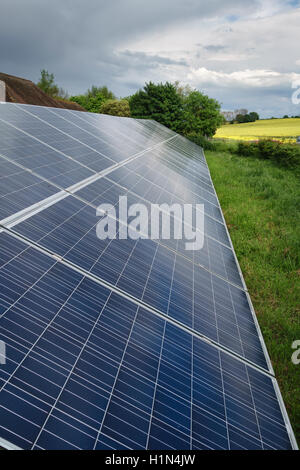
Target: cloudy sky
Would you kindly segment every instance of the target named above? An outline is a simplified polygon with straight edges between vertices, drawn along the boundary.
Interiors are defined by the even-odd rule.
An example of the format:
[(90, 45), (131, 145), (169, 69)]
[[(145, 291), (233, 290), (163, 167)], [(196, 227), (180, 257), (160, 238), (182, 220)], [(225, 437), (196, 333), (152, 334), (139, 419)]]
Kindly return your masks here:
[(229, 110), (244, 107), (251, 111), (255, 110), (264, 117), (300, 114), (300, 105), (292, 104), (292, 84), (300, 89), (300, 0), (78, 0), (0, 0), (0, 71), (38, 81), (41, 69), (45, 68), (55, 74), (57, 84), (74, 95), (83, 92), (92, 85), (107, 85), (118, 96), (127, 96), (143, 86), (146, 81), (180, 81), (200, 90), (219, 100), (224, 110)]

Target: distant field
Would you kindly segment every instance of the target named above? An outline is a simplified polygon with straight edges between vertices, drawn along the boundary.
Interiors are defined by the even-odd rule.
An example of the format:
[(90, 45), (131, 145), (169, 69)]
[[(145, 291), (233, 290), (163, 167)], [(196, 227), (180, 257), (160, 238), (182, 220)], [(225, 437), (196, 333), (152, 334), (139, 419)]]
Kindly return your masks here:
[(253, 123), (236, 124), (230, 125), (232, 124), (225, 125), (218, 129), (215, 138), (231, 139), (238, 140), (244, 140), (248, 141), (257, 140), (263, 138), (271, 138), (287, 142), (295, 142), (297, 136), (300, 136), (300, 119), (288, 118), (290, 119), (259, 120)]
[(276, 167), (270, 161), (236, 156), (223, 151), (215, 152), (206, 151), (206, 157), (216, 189), (231, 236), (270, 356), (299, 445), (300, 443), (300, 365), (293, 365), (291, 358), (293, 341), (300, 339), (300, 221), (299, 217), (300, 203), (300, 188), (298, 176), (292, 171)]

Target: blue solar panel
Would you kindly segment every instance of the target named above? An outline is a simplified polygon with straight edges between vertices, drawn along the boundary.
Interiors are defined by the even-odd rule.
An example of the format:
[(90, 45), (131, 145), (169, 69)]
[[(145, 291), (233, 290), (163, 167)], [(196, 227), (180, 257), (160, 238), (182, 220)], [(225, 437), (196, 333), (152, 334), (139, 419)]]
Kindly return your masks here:
[(276, 396), (272, 379), (142, 308), (49, 257), (2, 233), (1, 237), (1, 283), (5, 290), (1, 292), (1, 335), (7, 343), (8, 361), (6, 367), (1, 369), (1, 390), (0, 401), (3, 408), (0, 425), (1, 437), (25, 449), (121, 449), (289, 449), (291, 446)]
[[(237, 288), (184, 257), (184, 249), (172, 251), (166, 247), (151, 240), (118, 240), (99, 240), (96, 235), (96, 227), (98, 219), (94, 208), (71, 196), (69, 196), (13, 227), (16, 232), (111, 284), (173, 318), (264, 368), (268, 368), (246, 295), (242, 290)], [(137, 202), (128, 198), (128, 204)]]
[(56, 194), (59, 190), (59, 189), (35, 176), (29, 172), (10, 162), (0, 158), (0, 220), (4, 219), (28, 207)]
[[(66, 110), (13, 104), (0, 104), (0, 340), (6, 343), (6, 364), (0, 364), (0, 445), (10, 444), (26, 449), (182, 449), (284, 449), (297, 448), (281, 397), (233, 249), (203, 153), (199, 147), (154, 121), (127, 119)], [(117, 207), (120, 196), (126, 196), (129, 204), (143, 203), (150, 213), (151, 204), (204, 204), (204, 247), (197, 251), (186, 251), (185, 240), (113, 239), (100, 240), (96, 235), (97, 205), (109, 203)], [(171, 215), (171, 225), (179, 224), (177, 218)]]

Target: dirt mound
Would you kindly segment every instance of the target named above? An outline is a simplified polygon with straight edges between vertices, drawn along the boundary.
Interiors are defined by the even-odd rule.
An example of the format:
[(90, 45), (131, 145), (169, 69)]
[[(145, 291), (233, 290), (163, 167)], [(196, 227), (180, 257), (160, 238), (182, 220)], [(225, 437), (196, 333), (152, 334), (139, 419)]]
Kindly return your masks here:
[(6, 83), (6, 101), (16, 103), (36, 105), (42, 106), (71, 109), (81, 111), (85, 111), (85, 109), (76, 103), (70, 102), (63, 100), (59, 100), (52, 98), (46, 94), (36, 85), (32, 82), (28, 80), (21, 78), (1, 73), (0, 72), (0, 80)]

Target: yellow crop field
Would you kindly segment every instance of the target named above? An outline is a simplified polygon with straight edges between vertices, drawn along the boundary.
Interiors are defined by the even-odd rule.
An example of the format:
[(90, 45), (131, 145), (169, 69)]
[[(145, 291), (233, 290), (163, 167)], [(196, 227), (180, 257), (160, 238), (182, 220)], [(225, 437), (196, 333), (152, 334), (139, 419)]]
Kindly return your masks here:
[(229, 139), (251, 141), (266, 138), (276, 139), (285, 142), (295, 142), (297, 136), (300, 136), (300, 119), (294, 118), (287, 119), (259, 120), (253, 123), (233, 124), (227, 124), (218, 129), (215, 135), (215, 138)]

